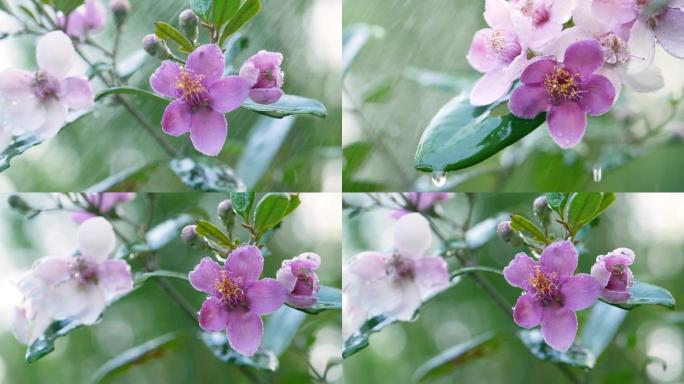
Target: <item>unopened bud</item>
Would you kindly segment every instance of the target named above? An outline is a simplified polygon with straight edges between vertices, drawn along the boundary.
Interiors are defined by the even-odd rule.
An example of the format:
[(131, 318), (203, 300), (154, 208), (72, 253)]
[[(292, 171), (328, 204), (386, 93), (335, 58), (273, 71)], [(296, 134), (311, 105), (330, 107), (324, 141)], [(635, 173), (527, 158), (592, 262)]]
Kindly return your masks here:
[(129, 0), (110, 0), (109, 7), (114, 16), (115, 24), (120, 28), (125, 22), (131, 10), (131, 6)]
[(181, 236), (182, 241), (190, 246), (194, 248), (201, 248), (203, 244), (202, 244), (201, 240), (196, 231), (196, 225), (188, 225), (182, 229)]
[(218, 216), (225, 226), (228, 228), (232, 227), (234, 223), (235, 214), (233, 208), (231, 200), (227, 199), (219, 203), (217, 210)]
[(546, 196), (541, 196), (534, 200), (533, 207), (533, 211), (540, 221), (544, 226), (549, 226), (551, 219), (551, 210), (548, 204)]
[(190, 41), (196, 42), (198, 37), (199, 31), (199, 20), (196, 14), (190, 9), (187, 9), (180, 13), (179, 20), (179, 25), (181, 29)]
[(170, 60), (173, 56), (170, 50), (164, 41), (154, 34), (149, 34), (143, 38), (143, 43), (142, 41), (143, 48), (149, 55), (154, 56), (162, 60)]
[(496, 234), (503, 240), (509, 242), (513, 235), (514, 235), (514, 231), (511, 227), (511, 221), (503, 221), (498, 224)]

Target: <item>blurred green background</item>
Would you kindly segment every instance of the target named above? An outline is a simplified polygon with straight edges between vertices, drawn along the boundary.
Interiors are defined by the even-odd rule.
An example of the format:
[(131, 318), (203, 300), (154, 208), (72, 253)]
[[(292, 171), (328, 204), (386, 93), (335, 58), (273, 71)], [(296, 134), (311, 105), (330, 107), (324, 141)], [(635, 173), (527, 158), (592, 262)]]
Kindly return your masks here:
[[(596, 257), (619, 247), (632, 248), (637, 255), (632, 270), (637, 280), (667, 288), (677, 300), (677, 308), (673, 311), (657, 306), (645, 306), (634, 309), (628, 313), (615, 338), (598, 360), (595, 368), (588, 373), (588, 383), (681, 383), (684, 377), (684, 312), (681, 307), (684, 297), (684, 282), (681, 278), (684, 266), (684, 240), (681, 236), (681, 229), (684, 224), (684, 196), (671, 194), (619, 194), (617, 200), (601, 218), (600, 225), (590, 231), (584, 244), (587, 253), (581, 253), (578, 271), (588, 273)], [(513, 332), (519, 329), (470, 278), (464, 276), (460, 283), (439, 295), (421, 308), (419, 317), (415, 322), (394, 324), (371, 336), (369, 347), (344, 360), (344, 379), (346, 383), (369, 382), (408, 383), (418, 367), (440, 352), (489, 331)], [(455, 364), (453, 374), (433, 382), (440, 383), (564, 383), (570, 382), (555, 365), (534, 358), (518, 339), (511, 335), (498, 348), (463, 364)], [(387, 209), (361, 214), (352, 219), (344, 215), (343, 258), (345, 264), (357, 253), (368, 250), (382, 251), (391, 249), (393, 243), (392, 220)], [(473, 224), (503, 212), (532, 216), (532, 204), (536, 194), (476, 194)], [(518, 251), (496, 237), (474, 254), (477, 264), (503, 269)], [(456, 222), (463, 222), (467, 208), (465, 194), (458, 195), (443, 206), (445, 216)], [(521, 290), (508, 285), (500, 275), (486, 274), (486, 278), (513, 304)], [(371, 202), (362, 194), (344, 194), (345, 201), (367, 205)], [(589, 313), (589, 309), (578, 312), (580, 335)], [(436, 237), (432, 243), (436, 254), (439, 247)]]
[[(236, 58), (238, 65), (261, 49), (283, 52), (285, 59), (283, 69), (286, 75), (284, 92), (320, 100), (326, 107), (330, 116), (325, 120), (306, 116), (297, 119), (270, 166), (253, 189), (260, 191), (338, 191), (342, 188), (340, 179), (341, 107), (340, 82), (341, 0), (263, 0), (263, 11), (242, 30), (249, 38), (249, 47)], [(31, 150), (13, 161), (11, 169), (0, 175), (0, 191), (81, 191), (118, 172), (156, 162), (160, 163), (149, 179), (136, 189), (153, 192), (183, 192), (188, 190), (169, 169), (167, 156), (143, 128), (120, 107), (107, 100), (99, 103), (96, 113), (62, 131), (58, 137)], [(177, 26), (179, 13), (189, 6), (187, 0), (141, 1), (131, 0), (132, 12), (123, 34), (120, 61), (140, 50), (142, 38), (154, 31), (154, 21), (164, 21)], [(235, 169), (242, 156), (254, 156), (259, 152), (244, 154), (245, 144), (260, 115), (243, 109), (228, 114), (229, 138), (219, 158), (226, 165)], [(11, 66), (35, 69), (35, 36), (22, 36), (0, 40), (0, 69)], [(162, 134), (160, 123), (164, 105), (158, 102), (129, 96), (129, 101), (133, 102)], [(130, 84), (148, 90), (148, 77), (160, 64), (157, 59), (150, 58), (145, 66), (132, 77)], [(114, 26), (110, 16), (106, 29), (93, 37), (102, 46), (111, 47), (114, 34)], [(190, 147), (188, 135), (177, 138), (163, 135), (176, 148), (189, 147), (186, 154), (199, 159), (204, 157)], [(98, 51), (86, 50), (93, 60), (97, 59)], [(102, 83), (96, 82), (95, 89), (102, 90)]]
[[(7, 194), (0, 197), (0, 232), (3, 237), (0, 267), (0, 383), (14, 384), (35, 383), (88, 383), (97, 369), (110, 359), (130, 348), (167, 333), (179, 330), (195, 332), (198, 328), (157, 285), (150, 281), (106, 310), (100, 323), (91, 327), (81, 328), (58, 340), (55, 351), (29, 366), (24, 359), (25, 347), (14, 339), (9, 327), (13, 308), (21, 299), (14, 285), (24, 271), (29, 269), (34, 261), (46, 255), (71, 254), (76, 248), (76, 226), (65, 212), (45, 213), (29, 221), (7, 207)], [(267, 244), (269, 251), (263, 276), (273, 278), (282, 261), (307, 251), (321, 255), (322, 265), (318, 273), (322, 285), (337, 287), (341, 285), (341, 194), (302, 194), (302, 206), (283, 222), (283, 226)], [(310, 368), (322, 374), (327, 365), (340, 357), (340, 311), (327, 311), (317, 315), (307, 316), (289, 349), (281, 357), (279, 370), (273, 374), (247, 369), (268, 383), (311, 383)], [(214, 382), (253, 383), (235, 365), (221, 363), (198, 339), (191, 337), (179, 351), (144, 362), (116, 379), (113, 383), (203, 383)], [(227, 196), (217, 194), (165, 194), (157, 196), (158, 204), (153, 220), (155, 224), (183, 213), (207, 212), (215, 224), (220, 225), (215, 213), (217, 204)], [(161, 250), (161, 268), (186, 273), (193, 269), (202, 257), (210, 256), (208, 252), (196, 251), (176, 239)], [(185, 281), (169, 280), (198, 309), (206, 295), (196, 291)], [(125, 214), (134, 220), (144, 220), (146, 203), (141, 195), (123, 207)], [(22, 195), (29, 203), (45, 207), (51, 206), (49, 195)], [(327, 374), (331, 382), (339, 382), (342, 366), (337, 365)], [(128, 225), (119, 223), (115, 227), (126, 231)]]
[[(345, 28), (360, 22), (384, 28), (384, 38), (371, 38), (352, 66), (345, 80), (343, 146), (365, 141), (372, 146), (370, 158), (354, 177), (358, 183), (345, 182), (344, 191), (349, 192), (366, 192), (370, 183), (378, 191), (435, 190), (430, 176), (414, 170), (414, 158), (421, 135), (432, 118), (443, 105), (473, 83), (480, 75), (468, 65), (465, 57), (475, 31), (486, 26), (483, 16), (484, 0), (471, 1), (435, 0), (386, 0), (380, 1), (344, 0), (343, 23)], [(483, 163), (465, 170), (451, 173), (443, 190), (528, 192), (533, 191), (681, 191), (684, 187), (684, 178), (678, 168), (666, 166), (684, 162), (684, 147), (682, 143), (684, 107), (651, 139), (640, 142), (650, 127), (659, 126), (671, 113), (670, 97), (683, 98), (684, 82), (681, 60), (673, 58), (658, 47), (655, 62), (662, 70), (666, 85), (664, 89), (650, 94), (638, 94), (624, 87), (618, 105), (608, 116), (590, 119), (587, 134), (582, 144), (569, 151), (561, 151), (551, 140), (544, 125), (520, 142)], [(448, 75), (437, 80), (439, 86), (425, 86), (426, 78), (424, 69)], [(594, 169), (601, 170), (600, 182), (594, 182)], [(417, 75), (424, 78), (419, 81), (415, 80)], [(432, 74), (427, 79), (438, 79)]]

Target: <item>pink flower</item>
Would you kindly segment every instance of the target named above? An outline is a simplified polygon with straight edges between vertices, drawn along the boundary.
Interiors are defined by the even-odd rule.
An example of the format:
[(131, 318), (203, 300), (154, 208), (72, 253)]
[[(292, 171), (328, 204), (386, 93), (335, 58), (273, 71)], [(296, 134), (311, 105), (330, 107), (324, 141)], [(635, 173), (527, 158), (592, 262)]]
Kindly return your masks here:
[(76, 56), (71, 40), (63, 32), (55, 31), (45, 35), (38, 40), (36, 51), (36, 60), (40, 69), (34, 73), (23, 70), (11, 68), (0, 72), (0, 94), (4, 100), (7, 116), (5, 129), (12, 131), (15, 135), (25, 133), (35, 133), (44, 138), (50, 138), (56, 135), (66, 122), (68, 109), (81, 110), (94, 106), (93, 92), (87, 79), (81, 76), (68, 76), (75, 63)]
[(484, 16), (489, 27), (475, 32), (470, 49), (466, 57), (472, 67), (484, 74), (475, 85), (470, 95), (471, 105), (488, 105), (502, 98), (510, 89), (513, 83), (520, 75), (527, 61), (525, 44), (520, 39), (512, 19), (510, 5), (505, 0), (486, 0)]
[(224, 58), (220, 48), (215, 44), (200, 46), (189, 56), (185, 68), (171, 61), (164, 61), (150, 79), (151, 86), (155, 92), (163, 96), (175, 99), (165, 110), (162, 120), (162, 128), (168, 135), (177, 136), (190, 132), (190, 138), (195, 148), (200, 152), (209, 156), (215, 156), (219, 154), (227, 138), (228, 128), (225, 114), (239, 108), (248, 95), (250, 88), (248, 81), (238, 76), (229, 76), (222, 78), (224, 70)]
[(587, 308), (597, 300), (601, 287), (599, 281), (587, 274), (574, 275), (578, 261), (578, 254), (572, 243), (567, 241), (556, 241), (544, 249), (539, 262), (522, 253), (516, 255), (503, 272), (508, 283), (525, 291), (518, 299), (514, 308), (514, 322), (524, 328), (533, 328), (541, 323), (541, 329), (545, 342), (556, 350), (565, 351), (571, 346), (575, 338), (578, 326), (575, 311)]
[(283, 95), (282, 87), (284, 80), (284, 75), (280, 67), (284, 56), (280, 53), (262, 50), (250, 58), (245, 62), (240, 70), (239, 75), (248, 81), (251, 88), (249, 96), (253, 101), (263, 104), (271, 104), (277, 102)]
[(517, 28), (521, 39), (527, 42), (530, 49), (537, 51), (554, 42), (561, 32), (565, 23), (570, 20), (575, 4), (576, 0), (511, 0), (510, 3), (513, 10), (512, 15), (513, 21)]
[(39, 338), (53, 321), (48, 312), (44, 309), (45, 295), (47, 291), (47, 287), (42, 280), (39, 280), (32, 271), (27, 271), (20, 279), (17, 283), (17, 287), (23, 298), (22, 304), (14, 308), (11, 327), (13, 333), (16, 339), (23, 344), (30, 345)]
[(29, 298), (40, 305), (54, 320), (73, 318), (86, 325), (92, 325), (97, 321), (109, 302), (121, 295), (126, 294), (132, 290), (132, 278), (130, 266), (123, 260), (107, 260), (115, 246), (115, 235), (111, 224), (103, 218), (99, 217), (87, 220), (79, 227), (78, 234), (80, 256), (75, 257), (67, 256), (51, 256), (41, 259), (33, 266), (31, 278), (37, 279), (33, 284), (42, 288), (34, 289)]
[(259, 249), (253, 246), (243, 246), (231, 252), (223, 268), (209, 258), (204, 258), (189, 274), (190, 283), (195, 289), (209, 294), (199, 313), (199, 324), (204, 331), (214, 332), (226, 330), (229, 343), (232, 348), (243, 355), (250, 356), (254, 355), (260, 346), (264, 331), (261, 316), (277, 311), (284, 303), (288, 294), (287, 288), (275, 279), (259, 279), (263, 269), (263, 257)]
[(594, 73), (604, 63), (604, 54), (597, 40), (585, 40), (571, 44), (565, 52), (564, 61), (561, 63), (550, 57), (541, 58), (533, 62), (525, 69), (520, 78), (522, 85), (512, 93), (509, 103), (509, 107), (512, 113), (519, 118), (530, 119), (542, 112), (548, 111), (547, 122), (549, 132), (554, 141), (562, 148), (569, 148), (578, 144), (584, 135), (587, 124), (586, 115), (599, 116), (610, 110), (615, 98), (615, 89), (610, 81), (605, 77)]
[(90, 33), (96, 33), (103, 29), (106, 22), (106, 8), (97, 0), (85, 0), (85, 3), (77, 8), (68, 15), (66, 23), (66, 33), (71, 37), (83, 39)]
[(71, 215), (72, 220), (79, 224), (91, 218), (103, 215), (108, 213), (118, 206), (120, 204), (125, 203), (131, 200), (135, 197), (135, 193), (91, 193), (86, 198), (88, 202), (96, 211), (86, 211), (86, 210), (75, 212)]
[(310, 307), (317, 302), (316, 294), (320, 288), (319, 280), (315, 272), (320, 266), (321, 259), (317, 254), (311, 253), (304, 253), (290, 260), (284, 260), (282, 266), (277, 272), (276, 277), (278, 281), (286, 287), (289, 292), (286, 301), (290, 306), (302, 308)]
[(600, 298), (608, 302), (615, 303), (620, 303), (629, 299), (631, 295), (629, 291), (633, 284), (633, 276), (629, 266), (633, 264), (635, 257), (633, 250), (625, 248), (619, 248), (606, 255), (601, 255), (597, 257), (596, 262), (591, 270), (591, 275), (600, 282), (603, 288), (600, 294)]
[[(412, 192), (406, 193), (404, 195), (410, 204), (413, 205), (418, 212), (425, 212), (429, 210), (438, 203), (441, 202), (447, 201), (453, 197), (454, 193), (425, 193)], [(412, 212), (412, 211), (400, 209), (392, 212), (392, 218), (398, 219)]]
[(384, 314), (403, 321), (410, 321), (425, 298), (448, 287), (449, 277), (446, 262), (440, 257), (425, 255), (432, 243), (432, 234), (427, 220), (420, 213), (412, 213), (404, 216), (396, 222), (394, 233), (395, 251), (391, 253), (365, 252), (356, 256), (346, 269), (347, 281), (343, 282), (345, 293), (352, 305), (361, 307), (360, 312), (372, 317)]

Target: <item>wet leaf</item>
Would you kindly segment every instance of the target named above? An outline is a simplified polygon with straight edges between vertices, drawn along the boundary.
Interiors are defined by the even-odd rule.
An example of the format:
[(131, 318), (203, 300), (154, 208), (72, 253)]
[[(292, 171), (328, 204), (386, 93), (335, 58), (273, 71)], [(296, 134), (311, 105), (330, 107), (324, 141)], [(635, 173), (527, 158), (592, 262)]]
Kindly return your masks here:
[(523, 343), (534, 356), (541, 360), (564, 364), (584, 369), (592, 369), (595, 364), (596, 358), (591, 351), (576, 344), (573, 344), (568, 351), (564, 352), (557, 351), (545, 343), (540, 329), (532, 329), (530, 330), (522, 330), (518, 332), (518, 336)]
[(644, 305), (659, 305), (673, 310), (675, 306), (675, 299), (669, 291), (661, 287), (641, 282), (635, 281), (630, 290), (631, 297), (625, 302), (619, 304), (607, 303), (620, 308), (630, 310), (636, 307)]
[(288, 209), (291, 201), (289, 194), (279, 193), (271, 193), (264, 196), (259, 202), (256, 207), (254, 218), (254, 225), (258, 234), (263, 235), (267, 231), (280, 223), (288, 213)]
[(291, 307), (299, 311), (311, 314), (316, 314), (328, 310), (342, 310), (342, 293), (340, 289), (326, 286), (321, 286), (318, 292), (316, 293), (317, 301), (313, 306), (305, 308), (299, 308)]
[(272, 351), (276, 356), (280, 356), (285, 352), (292, 342), (306, 316), (305, 314), (287, 306), (283, 306), (277, 311), (269, 316), (266, 322), (262, 344), (262, 348)]
[(212, 333), (204, 332), (200, 332), (199, 337), (210, 350), (216, 358), (225, 363), (230, 363), (238, 365), (266, 371), (274, 372), (278, 369), (279, 363), (277, 356), (273, 352), (262, 347), (257, 351), (255, 355), (251, 357), (247, 357), (237, 352), (230, 347), (227, 339), (226, 332), (216, 332)]
[(61, 11), (66, 15), (67, 15), (78, 7), (84, 3), (84, 0), (54, 0), (52, 3), (53, 7), (58, 10)]
[(284, 95), (280, 100), (275, 103), (269, 105), (257, 103), (248, 98), (242, 105), (242, 108), (274, 118), (282, 118), (293, 115), (313, 115), (325, 119), (327, 116), (327, 110), (319, 101), (294, 95)]
[(537, 118), (530, 120), (520, 119), (509, 113), (501, 115), (496, 114), (495, 109), (501, 104), (494, 104), (489, 106), (477, 107), (470, 105), (467, 95), (463, 94), (451, 100), (437, 113), (424, 132), (417, 150), (416, 159), (416, 170), (432, 173), (454, 171), (470, 167), (480, 163), (496, 154), (526, 136), (540, 126), (545, 120), (545, 114), (540, 114)]
[(588, 349), (598, 359), (603, 352), (613, 339), (626, 316), (628, 312), (622, 309), (612, 306), (600, 301), (598, 301), (592, 308), (588, 319), (582, 327), (582, 332), (579, 344)]
[(207, 221), (203, 220), (198, 220), (196, 223), (196, 230), (197, 234), (207, 239), (210, 245), (213, 244), (218, 244), (222, 250), (223, 249), (229, 250), (234, 247), (232, 241), (217, 227), (213, 224)]
[(570, 193), (559, 193), (553, 192), (555, 193), (547, 193), (546, 196), (548, 205), (555, 211), (565, 218), (565, 207), (570, 196)]
[(255, 198), (255, 194), (246, 192), (233, 192), (229, 194), (234, 211), (239, 215), (247, 222), (251, 222), (250, 215)]
[(97, 183), (97, 184), (87, 188), (87, 192), (91, 193), (112, 192), (122, 192), (138, 190), (147, 182), (152, 175), (159, 167), (159, 163), (155, 162), (141, 167), (136, 167), (125, 170)]
[(171, 170), (176, 174), (184, 185), (194, 190), (204, 192), (231, 192), (243, 190), (245, 189), (244, 183), (235, 176), (233, 170), (228, 167), (221, 164), (214, 160), (210, 160), (196, 161), (190, 158), (184, 158), (171, 160), (170, 166)]
[(225, 42), (229, 37), (240, 29), (261, 11), (261, 4), (260, 0), (245, 0), (244, 2), (237, 11), (232, 19), (230, 20), (221, 34), (218, 45), (223, 46)]
[(227, 76), (237, 74), (239, 70), (237, 66), (234, 65), (234, 62), (237, 56), (249, 46), (249, 41), (248, 37), (238, 33), (230, 37), (225, 44), (225, 50), (224, 59), (225, 65), (224, 72), (224, 76)]
[(169, 24), (164, 22), (156, 22), (155, 25), (156, 26), (155, 33), (157, 36), (159, 38), (166, 41), (171, 40), (177, 43), (180, 47), (181, 51), (188, 53), (194, 51), (194, 45), (185, 35)]
[(372, 144), (365, 142), (356, 142), (351, 144), (350, 144), (343, 148), (344, 163), (343, 170), (343, 179), (350, 179), (353, 175), (359, 171), (372, 155), (374, 148)]
[(69, 319), (53, 322), (46, 330), (43, 335), (28, 347), (25, 357), (28, 363), (32, 363), (40, 359), (46, 355), (54, 351), (55, 347), (54, 345), (57, 338), (65, 336), (70, 332), (82, 326), (81, 322)]
[(546, 236), (542, 230), (538, 228), (535, 224), (528, 219), (522, 216), (518, 215), (511, 215), (511, 228), (516, 231), (523, 232), (527, 232), (531, 234), (535, 239), (545, 244), (549, 244), (550, 240)]
[(603, 197), (603, 193), (577, 193), (572, 198), (569, 203), (567, 222), (571, 229), (573, 235), (577, 233), (583, 226), (591, 222), (598, 214), (599, 207), (601, 207)]
[(203, 19), (207, 19), (211, 10), (212, 6), (213, 0), (189, 0), (190, 6), (193, 12)]
[(359, 53), (371, 38), (379, 39), (384, 37), (385, 32), (383, 28), (378, 26), (373, 26), (359, 23), (351, 25), (345, 28), (343, 32), (343, 41), (342, 64), (343, 77), (345, 76), (356, 59)]
[(10, 166), (10, 163), (13, 158), (22, 154), (29, 149), (42, 143), (44, 141), (34, 135), (30, 134), (18, 137), (13, 140), (9, 147), (6, 148), (0, 155), (0, 172), (7, 170)]
[(342, 354), (343, 358), (347, 358), (365, 348), (369, 345), (369, 339), (371, 334), (379, 332), (386, 327), (397, 322), (394, 318), (383, 315), (379, 315), (366, 321), (359, 330), (352, 335), (344, 342)]
[(239, 9), (241, 0), (213, 0), (213, 4), (211, 7), (211, 12), (214, 25), (219, 29), (226, 23), (234, 17)]

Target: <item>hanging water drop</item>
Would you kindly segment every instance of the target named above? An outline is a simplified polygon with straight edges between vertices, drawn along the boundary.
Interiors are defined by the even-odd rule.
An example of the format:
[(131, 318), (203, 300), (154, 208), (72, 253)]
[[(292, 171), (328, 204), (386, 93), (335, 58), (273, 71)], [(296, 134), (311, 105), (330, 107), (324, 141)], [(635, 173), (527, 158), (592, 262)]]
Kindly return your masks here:
[(592, 171), (593, 173), (593, 178), (594, 182), (598, 183), (601, 182), (602, 178), (602, 174), (603, 172), (601, 167), (599, 166), (595, 166)]
[(447, 173), (444, 171), (434, 171), (432, 175), (432, 180), (433, 184), (437, 187), (442, 187), (446, 184), (447, 180)]

